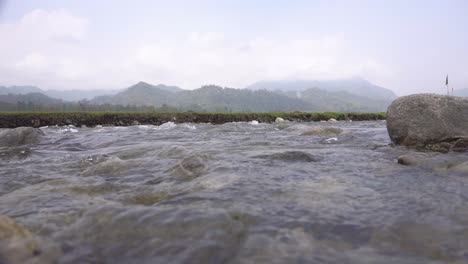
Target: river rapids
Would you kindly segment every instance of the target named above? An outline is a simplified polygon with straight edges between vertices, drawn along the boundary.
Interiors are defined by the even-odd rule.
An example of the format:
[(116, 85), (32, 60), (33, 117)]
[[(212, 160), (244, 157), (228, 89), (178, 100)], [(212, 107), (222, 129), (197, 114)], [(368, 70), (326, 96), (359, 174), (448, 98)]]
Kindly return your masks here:
[[(396, 263), (468, 263), (468, 177), (466, 171), (452, 171), (443, 167), (435, 169), (397, 164), (397, 157), (413, 151), (391, 145), (384, 120), (367, 122), (301, 123), (287, 122), (268, 124), (254, 122), (217, 125), (166, 123), (160, 126), (102, 127), (42, 127), (44, 134), (36, 144), (0, 147), (0, 263)], [(468, 155), (451, 153), (444, 156), (468, 160)]]

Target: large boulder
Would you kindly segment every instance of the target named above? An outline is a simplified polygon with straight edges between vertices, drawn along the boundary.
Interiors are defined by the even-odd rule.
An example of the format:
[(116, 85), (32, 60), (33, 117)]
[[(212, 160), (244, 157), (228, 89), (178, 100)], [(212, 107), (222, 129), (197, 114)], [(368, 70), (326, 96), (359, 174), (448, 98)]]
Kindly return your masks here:
[(19, 127), (14, 129), (8, 129), (0, 132), (0, 147), (11, 147), (30, 144), (34, 144), (39, 142), (41, 137), (45, 134), (43, 131), (37, 128), (27, 127)]
[(397, 144), (415, 148), (423, 147), (427, 149), (445, 152), (451, 150), (463, 151), (468, 138), (468, 98), (451, 96), (447, 96), (432, 94), (417, 94), (398, 98), (388, 107), (387, 114), (387, 130), (392, 141)]

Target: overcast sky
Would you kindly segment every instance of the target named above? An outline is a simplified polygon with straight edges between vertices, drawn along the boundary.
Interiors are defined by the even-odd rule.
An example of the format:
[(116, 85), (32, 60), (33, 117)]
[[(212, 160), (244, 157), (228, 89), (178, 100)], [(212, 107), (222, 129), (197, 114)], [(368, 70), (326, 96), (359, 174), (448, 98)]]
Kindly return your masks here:
[(399, 95), (421, 92), (444, 92), (445, 75), (449, 74), (450, 83), (456, 89), (468, 87), (468, 1), (464, 0), (400, 0), (345, 0), (341, 1), (287, 0), (195, 0), (191, 1), (123, 0), (0, 0), (0, 85), (35, 85), (47, 89), (70, 89), (123, 88), (141, 80), (155, 84), (163, 83), (189, 89), (209, 84), (240, 88), (259, 80), (308, 79), (338, 79), (359, 76), (393, 90)]

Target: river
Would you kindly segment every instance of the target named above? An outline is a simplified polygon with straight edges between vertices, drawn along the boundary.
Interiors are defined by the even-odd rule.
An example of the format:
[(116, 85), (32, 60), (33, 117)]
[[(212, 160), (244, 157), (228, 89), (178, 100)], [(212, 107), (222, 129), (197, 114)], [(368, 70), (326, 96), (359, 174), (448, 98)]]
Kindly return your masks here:
[[(9, 216), (32, 233), (40, 246), (32, 255), (22, 258), (31, 263), (399, 263), (468, 263), (468, 177), (463, 173), (397, 164), (397, 156), (411, 152), (405, 148), (391, 146), (384, 121), (365, 122), (263, 123), (228, 123), (223, 125), (166, 123), (160, 126), (102, 127), (87, 128), (63, 127), (41, 127), (45, 134), (38, 144), (0, 149), (0, 214)], [(10, 250), (0, 263), (16, 258)], [(316, 129), (325, 126), (337, 128), (332, 131)], [(467, 154), (442, 154), (468, 158)]]

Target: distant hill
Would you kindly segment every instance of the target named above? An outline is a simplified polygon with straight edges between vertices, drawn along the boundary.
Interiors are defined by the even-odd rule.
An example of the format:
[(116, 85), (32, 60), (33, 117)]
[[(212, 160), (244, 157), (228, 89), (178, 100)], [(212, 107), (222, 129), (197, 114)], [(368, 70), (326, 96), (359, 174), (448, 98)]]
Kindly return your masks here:
[(177, 87), (161, 85), (155, 86), (144, 82), (140, 82), (113, 96), (103, 96), (94, 98), (90, 103), (105, 104), (113, 104), (164, 107), (164, 105), (177, 107), (183, 110), (208, 111), (278, 111), (299, 110), (306, 107), (306, 103), (300, 100), (271, 92), (265, 91), (255, 91), (239, 89), (225, 88), (213, 85), (207, 86), (194, 90), (183, 90)]
[(17, 104), (18, 102), (29, 103), (45, 105), (61, 104), (64, 102), (61, 100), (52, 98), (45, 95), (41, 93), (30, 93), (26, 94), (6, 94), (0, 95), (0, 103)]
[(22, 94), (37, 93), (41, 93), (48, 96), (52, 98), (61, 99), (67, 101), (77, 101), (85, 99), (91, 99), (97, 96), (106, 95), (110, 95), (117, 94), (118, 90), (61, 90), (43, 90), (37, 87), (33, 86), (11, 86), (7, 87), (3, 86), (0, 86), (0, 95), (5, 94)]
[(144, 82), (140, 82), (136, 84), (113, 96), (102, 96), (94, 98), (90, 103), (95, 103), (100, 104), (105, 103), (127, 105), (135, 105), (142, 106), (147, 105), (156, 106), (160, 106), (167, 103), (172, 101), (174, 96), (176, 92), (183, 91), (180, 88), (172, 86), (166, 86), (161, 84), (156, 86)]
[(113, 95), (119, 92), (118, 90), (79, 90), (76, 89), (72, 90), (52, 90), (42, 91), (41, 89), (41, 92), (50, 97), (60, 99), (67, 101), (79, 101), (85, 99), (89, 100), (94, 98), (98, 96), (109, 95)]
[(299, 95), (301, 99), (310, 105), (314, 106), (313, 110), (320, 111), (335, 111), (348, 112), (352, 111), (363, 112), (377, 112), (386, 111), (387, 106), (393, 101), (386, 99), (375, 99), (350, 93), (345, 91), (328, 91), (316, 88), (312, 88), (304, 91), (295, 93), (296, 98)]
[(315, 89), (319, 89), (331, 92), (341, 92), (341, 91), (360, 96), (367, 97), (374, 99), (392, 100), (397, 97), (391, 90), (375, 85), (366, 80), (359, 78), (351, 78), (353, 79), (333, 80), (327, 80), (323, 81), (315, 80), (294, 80), (272, 81), (260, 81), (245, 88), (253, 90), (265, 89), (271, 91), (282, 91), (286, 92), (293, 91), (303, 91), (314, 88)]
[[(173, 93), (175, 93), (180, 92), (185, 90), (175, 86), (169, 86), (162, 84), (160, 84), (155, 86), (154, 87), (159, 89), (165, 91)], [(150, 85), (147, 83), (143, 82), (139, 82), (140, 85)]]
[(174, 98), (175, 106), (182, 109), (193, 110), (203, 109), (209, 111), (226, 111), (239, 112), (243, 111), (256, 112), (283, 111), (293, 111), (306, 109), (310, 107), (307, 103), (302, 100), (271, 92), (265, 90), (255, 91), (244, 89), (223, 88), (215, 85), (209, 85), (191, 91), (187, 90), (181, 92)]
[(146, 83), (140, 82), (113, 96), (102, 96), (94, 98), (90, 103), (101, 104), (113, 104), (128, 105), (161, 107), (165, 106), (172, 106), (182, 110), (205, 111), (212, 111), (223, 112), (230, 111), (234, 112), (243, 111), (257, 112), (278, 111), (367, 111), (375, 112), (378, 111), (386, 111), (387, 106), (391, 103), (391, 99), (375, 99), (343, 91), (328, 91), (317, 88), (311, 88), (300, 91), (287, 91), (279, 90), (271, 91), (264, 89), (259, 90), (224, 88), (213, 85), (204, 86), (198, 89), (190, 90), (168, 91), (167, 86), (160, 85), (156, 86)]
[[(0, 101), (3, 105), (0, 109), (10, 108), (16, 104), (23, 103), (60, 106), (69, 109), (133, 109), (132, 107), (147, 109), (157, 108), (202, 111), (231, 112), (240, 112), (244, 111), (255, 112), (284, 111), (318, 111), (377, 112), (384, 111), (396, 96), (392, 91), (372, 84), (364, 79), (351, 79), (349, 80), (325, 81), (264, 81), (253, 84), (247, 89), (224, 88), (216, 85), (209, 85), (193, 90), (184, 90), (175, 86), (168, 86), (163, 84), (155, 85), (144, 82), (140, 82), (120, 91), (94, 90), (83, 91), (77, 90), (60, 91), (52, 90), (45, 91), (33, 86), (22, 86), (0, 87)], [(18, 105), (22, 109), (28, 108)], [(90, 99), (91, 94), (95, 96)]]
[(5, 94), (21, 94), (36, 93), (40, 93), (43, 91), (39, 88), (34, 86), (11, 86), (7, 87), (3, 86), (0, 86), (0, 95)]

